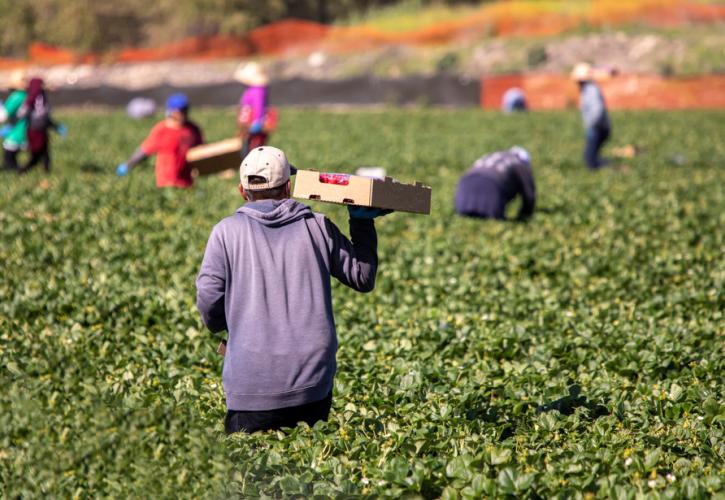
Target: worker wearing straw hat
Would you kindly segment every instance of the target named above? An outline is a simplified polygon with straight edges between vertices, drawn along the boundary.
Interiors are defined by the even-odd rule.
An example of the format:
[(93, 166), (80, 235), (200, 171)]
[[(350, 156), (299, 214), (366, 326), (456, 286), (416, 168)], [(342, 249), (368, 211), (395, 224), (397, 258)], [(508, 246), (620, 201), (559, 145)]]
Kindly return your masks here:
[(276, 124), (276, 112), (268, 107), (269, 94), (268, 89), (269, 79), (261, 66), (256, 62), (241, 63), (234, 74), (234, 78), (247, 87), (240, 100), (237, 120), (239, 133), (244, 142), (243, 157), (251, 150), (266, 144), (269, 134)]
[(0, 123), (7, 123), (0, 132), (3, 138), (3, 159), (4, 169), (10, 171), (18, 171), (17, 154), (27, 145), (27, 119), (18, 114), (26, 99), (27, 74), (22, 68), (13, 71), (6, 82), (6, 86), (10, 92), (8, 98), (0, 107)]
[(579, 63), (573, 69), (571, 78), (578, 83), (580, 91), (580, 109), (586, 132), (586, 141), (584, 155), (584, 159), (589, 169), (596, 169), (606, 164), (600, 156), (600, 151), (605, 142), (609, 139), (611, 132), (611, 125), (605, 102), (601, 90), (595, 82), (596, 75), (601, 72), (587, 63)]

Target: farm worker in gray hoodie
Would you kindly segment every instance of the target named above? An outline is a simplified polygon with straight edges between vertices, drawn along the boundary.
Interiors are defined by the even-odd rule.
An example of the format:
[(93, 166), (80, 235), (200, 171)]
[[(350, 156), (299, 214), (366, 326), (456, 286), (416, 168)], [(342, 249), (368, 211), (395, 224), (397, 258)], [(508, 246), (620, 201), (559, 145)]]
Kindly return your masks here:
[(573, 70), (571, 76), (578, 84), (580, 89), (580, 109), (586, 133), (586, 141), (584, 159), (589, 169), (597, 169), (605, 164), (600, 155), (600, 151), (605, 142), (610, 138), (611, 126), (609, 117), (601, 90), (594, 81), (596, 71), (588, 63), (578, 63)]
[(213, 332), (228, 331), (227, 344), (219, 349), (224, 354), (223, 383), (228, 411), (225, 420), (225, 433), (257, 431), (292, 427), (302, 420), (312, 426), (317, 421), (327, 419), (331, 407), (333, 382), (336, 369), (337, 339), (331, 299), (331, 276), (358, 292), (371, 292), (374, 287), (377, 269), (377, 237), (373, 218), (386, 213), (377, 209), (349, 207), (350, 242), (326, 216), (312, 212), (309, 207), (290, 198), (290, 174), (294, 171), (282, 150), (268, 146), (252, 149), (240, 166), (240, 191), (247, 203), (214, 227), (209, 238), (197, 280), (197, 305), (206, 326)]

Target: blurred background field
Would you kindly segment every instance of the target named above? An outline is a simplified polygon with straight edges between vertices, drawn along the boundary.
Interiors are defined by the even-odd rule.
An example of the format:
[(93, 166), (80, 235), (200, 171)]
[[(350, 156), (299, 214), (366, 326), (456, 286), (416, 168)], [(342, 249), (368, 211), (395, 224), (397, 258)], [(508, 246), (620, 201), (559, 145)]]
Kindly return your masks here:
[[(563, 75), (582, 59), (618, 68), (624, 75), (655, 75), (665, 78), (691, 78), (695, 96), (714, 88), (722, 94), (725, 63), (725, 3), (708, 0), (642, 0), (540, 1), (522, 0), (473, 2), (408, 0), (401, 2), (378, 0), (275, 2), (196, 0), (146, 3), (135, 0), (111, 3), (86, 0), (23, 1), (0, 4), (0, 76), (17, 67), (31, 67), (59, 91), (107, 86), (149, 93), (152, 88), (168, 85), (180, 88), (203, 88), (232, 81), (232, 74), (241, 57), (260, 59), (284, 94), (296, 80), (336, 81), (365, 76), (385, 80), (451, 75), (465, 82), (478, 82), (495, 75)], [(633, 92), (645, 95), (654, 91), (635, 81)], [(282, 104), (310, 105), (303, 95)], [(666, 97), (653, 104), (658, 108), (670, 109)], [(713, 107), (713, 100), (703, 99), (698, 108)], [(103, 104), (102, 98), (88, 96), (88, 103)], [(466, 100), (466, 105), (477, 105), (475, 100)]]
[[(362, 296), (336, 284), (333, 298), (341, 346), (331, 422), (288, 432), (224, 438), (220, 359), (215, 353), (216, 342), (202, 327), (194, 305), (194, 279), (211, 226), (241, 204), (234, 179), (201, 178), (193, 190), (157, 191), (149, 166), (122, 180), (111, 169), (144, 135), (153, 118), (130, 127), (122, 113), (64, 111), (58, 115), (75, 132), (56, 147), (53, 175), (4, 176), (0, 188), (0, 385), (0, 490), (5, 497), (133, 496), (154, 497), (338, 495), (453, 497), (579, 495), (623, 497), (649, 492), (680, 497), (709, 496), (723, 491), (724, 418), (723, 283), (725, 152), (722, 112), (614, 112), (616, 147), (635, 140), (643, 153), (595, 176), (580, 165), (580, 119), (574, 111), (508, 116), (471, 110), (394, 110), (336, 112), (283, 108), (276, 143), (299, 166), (346, 172), (362, 164), (384, 166), (400, 180), (422, 180), (434, 186), (431, 217), (394, 214), (379, 222), (381, 268), (375, 294)], [(531, 151), (540, 196), (538, 213), (529, 225), (461, 219), (453, 215), (452, 196), (457, 178), (479, 154), (521, 143)], [(233, 113), (202, 109), (193, 113), (212, 140), (227, 136)], [(344, 209), (330, 205), (314, 204), (346, 230)]]

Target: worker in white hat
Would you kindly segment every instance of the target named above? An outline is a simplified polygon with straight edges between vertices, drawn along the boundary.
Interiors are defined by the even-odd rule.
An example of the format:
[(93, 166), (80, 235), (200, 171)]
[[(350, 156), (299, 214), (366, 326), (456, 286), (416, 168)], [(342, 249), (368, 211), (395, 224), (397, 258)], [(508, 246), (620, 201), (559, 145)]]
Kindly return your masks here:
[(27, 97), (27, 72), (23, 69), (16, 69), (11, 73), (6, 81), (5, 86), (9, 91), (8, 99), (0, 107), (0, 123), (7, 123), (0, 131), (3, 138), (3, 165), (5, 170), (18, 171), (19, 167), (17, 157), (21, 149), (25, 148), (27, 144), (27, 117), (21, 116), (20, 112)]
[(270, 133), (276, 125), (276, 112), (268, 107), (269, 96), (268, 87), (269, 79), (259, 63), (253, 61), (240, 64), (234, 74), (234, 78), (247, 87), (246, 88), (239, 102), (239, 110), (237, 120), (239, 133), (244, 143), (242, 157), (246, 156), (248, 152), (255, 148), (266, 144)]
[(205, 325), (213, 332), (228, 332), (218, 351), (225, 355), (222, 376), (227, 408), (225, 427), (226, 433), (263, 431), (296, 426), (298, 422), (314, 423), (328, 418), (336, 369), (337, 338), (333, 314), (331, 276), (356, 291), (371, 292), (374, 287), (378, 264), (376, 231), (373, 218), (386, 213), (378, 209), (350, 206), (350, 240), (325, 216), (290, 198), (290, 175), (294, 172), (284, 152), (270, 145), (251, 150), (240, 166), (240, 190), (247, 203), (230, 216), (215, 225), (208, 240), (197, 281), (197, 305)]
[(586, 139), (584, 157), (586, 165), (591, 169), (598, 169), (606, 163), (600, 156), (600, 151), (604, 144), (609, 139), (611, 132), (611, 125), (604, 98), (599, 86), (595, 82), (597, 70), (587, 63), (579, 63), (572, 69), (571, 78), (579, 84), (580, 94), (580, 107), (582, 118), (586, 132)]

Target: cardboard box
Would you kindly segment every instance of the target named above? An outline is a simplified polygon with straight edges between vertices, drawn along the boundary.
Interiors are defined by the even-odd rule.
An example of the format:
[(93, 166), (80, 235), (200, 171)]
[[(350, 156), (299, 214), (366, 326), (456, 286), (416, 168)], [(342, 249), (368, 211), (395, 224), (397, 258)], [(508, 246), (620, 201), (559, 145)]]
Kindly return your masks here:
[(204, 176), (221, 172), (230, 169), (238, 169), (242, 161), (241, 154), (243, 145), (241, 138), (233, 138), (212, 143), (204, 144), (190, 149), (187, 153), (186, 158), (188, 165), (196, 175)]
[(430, 214), (431, 198), (431, 188), (419, 182), (412, 184), (403, 184), (387, 176), (383, 180), (344, 174), (330, 174), (309, 170), (298, 170), (294, 187), (293, 196), (297, 198), (349, 205), (358, 205), (413, 213)]

